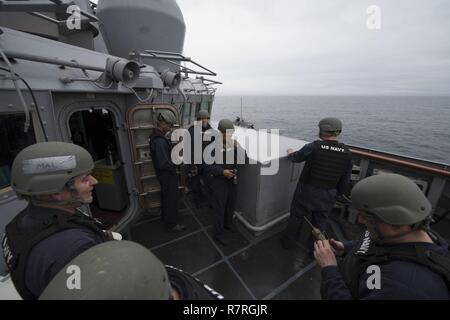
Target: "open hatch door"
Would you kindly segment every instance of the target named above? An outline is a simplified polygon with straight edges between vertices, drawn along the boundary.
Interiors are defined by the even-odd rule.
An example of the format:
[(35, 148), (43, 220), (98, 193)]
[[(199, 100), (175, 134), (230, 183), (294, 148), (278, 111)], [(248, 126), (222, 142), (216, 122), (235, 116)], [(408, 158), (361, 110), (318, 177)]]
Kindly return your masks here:
[[(175, 106), (167, 104), (152, 104), (150, 105), (137, 105), (129, 109), (127, 113), (127, 121), (130, 144), (132, 150), (133, 166), (136, 185), (141, 206), (146, 209), (155, 208), (160, 207), (160, 185), (156, 176), (150, 152), (149, 143), (149, 139), (150, 135), (157, 124), (157, 115), (160, 110), (170, 110), (175, 116), (178, 122), (174, 127), (179, 127), (180, 121), (179, 111)], [(185, 179), (181, 170), (177, 167), (177, 172), (179, 176), (179, 192), (185, 191)]]

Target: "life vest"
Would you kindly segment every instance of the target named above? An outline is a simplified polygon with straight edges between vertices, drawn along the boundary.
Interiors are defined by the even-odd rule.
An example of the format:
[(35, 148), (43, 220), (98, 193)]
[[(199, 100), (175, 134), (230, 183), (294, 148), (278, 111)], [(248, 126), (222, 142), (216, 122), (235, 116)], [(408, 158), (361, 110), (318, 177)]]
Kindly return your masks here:
[[(38, 207), (29, 205), (10, 222), (6, 227), (1, 243), (3, 250), (4, 259), (9, 270), (13, 282), (18, 292), (23, 299), (36, 299), (37, 297), (32, 294), (25, 285), (25, 273), (29, 256), (33, 248), (40, 242), (54, 234), (67, 229), (89, 229), (105, 241), (112, 240), (110, 233), (102, 229), (99, 221), (80, 212), (73, 214), (57, 209)], [(24, 227), (22, 223), (23, 218), (28, 215), (33, 215), (34, 224)]]
[[(442, 276), (442, 277), (450, 291), (450, 250), (443, 253), (436, 249), (432, 249), (425, 247), (419, 243), (413, 243), (402, 245), (386, 246), (376, 244), (371, 241), (369, 232), (367, 230), (363, 238), (345, 257), (339, 266), (340, 271), (346, 284), (350, 291), (353, 298), (359, 299), (359, 291), (360, 277), (370, 265), (381, 265), (394, 260), (412, 262), (421, 265)], [(445, 240), (435, 233), (428, 232), (437, 245), (446, 244)]]
[(222, 295), (205, 284), (198, 279), (180, 269), (176, 268), (172, 266), (166, 265), (166, 267), (171, 285), (176, 288), (181, 297), (179, 297), (183, 300), (223, 300), (224, 298)]
[(346, 172), (350, 162), (351, 162), (351, 153), (346, 145), (337, 141), (323, 140), (325, 141), (319, 140), (313, 142), (313, 150), (311, 155), (306, 162), (306, 163), (299, 181), (304, 184), (308, 184), (323, 189), (335, 189), (340, 179)]

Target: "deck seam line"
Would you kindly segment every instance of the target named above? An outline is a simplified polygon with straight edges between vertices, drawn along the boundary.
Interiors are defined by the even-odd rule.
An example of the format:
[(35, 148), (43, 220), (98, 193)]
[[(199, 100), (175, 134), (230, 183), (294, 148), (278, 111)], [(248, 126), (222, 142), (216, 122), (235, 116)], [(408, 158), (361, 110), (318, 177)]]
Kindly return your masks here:
[(209, 270), (226, 261), (223, 259), (221, 259), (208, 266), (193, 273), (192, 275), (196, 277), (200, 274)]
[[(130, 228), (136, 227), (149, 222), (153, 222), (161, 219), (161, 215), (159, 214), (160, 215), (156, 215), (151, 218), (146, 219), (142, 221), (139, 221), (131, 226)], [(188, 209), (183, 209), (179, 211), (186, 210)]]
[(271, 299), (284, 290), (295, 281), (307, 272), (313, 268), (316, 264), (317, 263), (313, 260), (309, 265), (302, 269), (282, 284), (274, 289), (274, 290), (264, 297), (262, 300), (267, 300)]
[[(219, 253), (224, 261), (228, 266), (244, 287), (250, 295), (253, 300), (257, 300), (257, 298), (253, 293), (248, 286), (243, 280), (232, 265), (228, 260), (227, 256), (225, 256), (221, 249), (218, 246), (211, 237), (206, 230), (203, 230), (205, 234), (215, 248)], [(203, 226), (198, 219), (195, 214), (195, 213), (187, 203), (185, 202), (186, 207), (190, 210), (195, 220), (203, 227)]]
[(188, 237), (196, 234), (202, 232), (202, 231), (201, 227), (200, 229), (184, 235), (177, 238), (164, 243), (150, 248), (150, 250), (154, 250), (159, 249), (165, 246), (186, 238)]

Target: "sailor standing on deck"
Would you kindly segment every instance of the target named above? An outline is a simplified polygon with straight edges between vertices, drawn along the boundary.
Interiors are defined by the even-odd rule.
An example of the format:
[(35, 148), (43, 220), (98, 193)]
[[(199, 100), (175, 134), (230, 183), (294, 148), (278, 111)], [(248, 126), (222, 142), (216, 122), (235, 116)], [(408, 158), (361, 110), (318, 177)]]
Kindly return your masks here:
[[(236, 195), (239, 171), (238, 164), (248, 163), (248, 159), (244, 149), (239, 146), (236, 140), (232, 139), (232, 135), (234, 131), (234, 126), (231, 120), (227, 119), (222, 119), (217, 125), (222, 137), (221, 141), (217, 141), (216, 145), (219, 146), (215, 152), (222, 152), (222, 161), (215, 161), (211, 164), (204, 164), (202, 170), (202, 177), (210, 194), (210, 202), (213, 208), (215, 214), (214, 231), (214, 239), (222, 245), (227, 245), (228, 241), (225, 236), (224, 228), (231, 232), (235, 232), (235, 228), (233, 224), (233, 218), (236, 201)], [(242, 163), (238, 162), (242, 159)]]
[[(287, 249), (292, 248), (298, 238), (305, 215), (312, 214), (312, 221), (313, 225), (322, 231), (325, 231), (327, 218), (329, 213), (334, 207), (336, 196), (345, 193), (350, 179), (352, 164), (351, 154), (348, 148), (345, 144), (338, 142), (337, 137), (342, 132), (342, 122), (336, 118), (323, 118), (318, 125), (320, 130), (319, 135), (320, 139), (306, 145), (296, 153), (291, 149), (287, 149), (288, 157), (292, 162), (305, 162), (303, 170), (295, 191), (290, 210), (290, 216), (287, 228), (284, 231), (281, 238), (282, 246)], [(313, 244), (311, 234), (308, 239), (307, 249), (313, 250)]]
[[(356, 184), (351, 193), (352, 204), (359, 213), (358, 220), (367, 227), (367, 231), (359, 241), (348, 241), (344, 243), (334, 240), (316, 241), (314, 255), (318, 264), (322, 270), (322, 282), (321, 291), (323, 299), (394, 299), (398, 300), (413, 299), (450, 299), (450, 253), (448, 243), (428, 228), (431, 218), (431, 204), (416, 184), (406, 177), (396, 174), (385, 174), (368, 177)], [(334, 252), (344, 258), (338, 266)]]
[(176, 118), (172, 112), (168, 110), (163, 110), (158, 113), (157, 120), (157, 126), (153, 131), (150, 137), (150, 150), (156, 175), (159, 181), (161, 187), (160, 192), (161, 211), (162, 219), (167, 231), (172, 232), (180, 232), (185, 230), (185, 226), (177, 223), (177, 218), (178, 206), (177, 202), (178, 192), (178, 176), (176, 172), (176, 165), (172, 162), (171, 157), (172, 144), (165, 136), (176, 122)]
[(70, 143), (56, 142), (45, 142), (32, 145), (22, 150), (16, 157), (12, 166), (12, 187), (19, 197), (29, 201), (29, 205), (12, 220), (6, 227), (1, 243), (3, 248), (4, 258), (14, 284), (17, 290), (23, 299), (36, 299), (56, 274), (72, 259), (89, 248), (109, 240), (121, 238), (120, 234), (108, 232), (100, 222), (81, 211), (80, 207), (93, 201), (92, 191), (97, 181), (91, 174), (94, 164), (91, 155), (81, 147)]
[(209, 122), (210, 116), (207, 110), (200, 110), (197, 115), (197, 123), (191, 126), (188, 130), (190, 136), (191, 146), (191, 158), (190, 164), (186, 165), (186, 171), (189, 179), (188, 182), (189, 189), (192, 190), (194, 201), (198, 209), (203, 197), (200, 175), (200, 170), (203, 163), (203, 154), (205, 147), (211, 142), (211, 139), (205, 139), (205, 135), (207, 135), (210, 129), (212, 129)]

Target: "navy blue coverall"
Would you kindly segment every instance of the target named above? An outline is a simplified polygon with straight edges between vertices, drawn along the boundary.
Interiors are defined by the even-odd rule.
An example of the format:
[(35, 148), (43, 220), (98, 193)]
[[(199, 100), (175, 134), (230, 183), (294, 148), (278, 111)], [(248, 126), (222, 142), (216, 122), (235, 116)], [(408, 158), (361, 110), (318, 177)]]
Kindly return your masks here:
[[(391, 260), (381, 264), (377, 264), (380, 268), (380, 289), (375, 288), (369, 289), (367, 281), (371, 273), (365, 272), (360, 273), (354, 272), (349, 273), (354, 277), (359, 277), (359, 287), (357, 299), (370, 300), (382, 299), (380, 300), (393, 299), (397, 300), (416, 299), (422, 300), (429, 299), (439, 300), (438, 299), (450, 300), (450, 294), (442, 276), (423, 265), (411, 261)], [(344, 279), (343, 275), (337, 266), (328, 266), (322, 269), (322, 278), (321, 291), (323, 299), (336, 300), (344, 300), (355, 299)], [(423, 248), (432, 249), (442, 253), (448, 252), (448, 244), (420, 243)], [(359, 250), (361, 241), (350, 241), (344, 242), (345, 255), (353, 254), (352, 250)], [(396, 247), (402, 246), (406, 247), (412, 245), (410, 242), (405, 244), (397, 244)]]
[[(290, 210), (290, 216), (288, 224), (282, 235), (282, 239), (291, 245), (298, 240), (302, 225), (304, 221), (304, 216), (312, 213), (312, 224), (323, 232), (326, 228), (326, 223), (328, 216), (334, 205), (337, 194), (343, 194), (346, 190), (349, 183), (352, 167), (351, 155), (344, 145), (334, 141), (319, 141), (319, 140), (306, 145), (298, 151), (291, 154), (288, 158), (293, 162), (297, 163), (306, 161), (292, 200)], [(337, 150), (341, 149), (345, 151), (336, 151), (343, 154), (337, 154), (339, 163), (338, 166), (333, 167), (335, 177), (340, 176), (337, 180), (337, 183), (333, 183), (329, 186), (324, 188), (315, 184), (314, 178), (311, 174), (315, 162), (321, 161), (325, 166), (320, 172), (326, 180), (328, 174), (327, 165), (332, 166), (335, 161), (333, 151), (322, 149), (320, 145), (335, 146)], [(311, 249), (313, 248), (313, 242), (312, 237), (310, 234), (306, 246)], [(322, 153), (319, 158), (314, 153), (318, 150)], [(327, 152), (331, 153), (328, 156)]]
[[(210, 193), (209, 201), (213, 208), (215, 215), (215, 222), (214, 224), (215, 236), (222, 236), (224, 232), (224, 228), (232, 228), (232, 220), (236, 203), (237, 193), (237, 184), (239, 173), (239, 166), (243, 164), (237, 164), (238, 156), (238, 147), (235, 147), (228, 150), (223, 150), (223, 160), (230, 159), (234, 159), (233, 163), (222, 163), (204, 164), (202, 167), (202, 177), (208, 192)], [(226, 170), (237, 170), (236, 180), (227, 178), (222, 174)], [(249, 163), (247, 155), (244, 150), (240, 149), (244, 154), (244, 159), (245, 163)]]
[(160, 193), (161, 203), (161, 209), (162, 219), (167, 228), (171, 228), (177, 225), (177, 216), (178, 206), (177, 202), (178, 194), (178, 178), (175, 165), (171, 159), (171, 154), (172, 146), (169, 140), (164, 135), (160, 129), (155, 128), (150, 138), (150, 148), (155, 172), (161, 187)]

